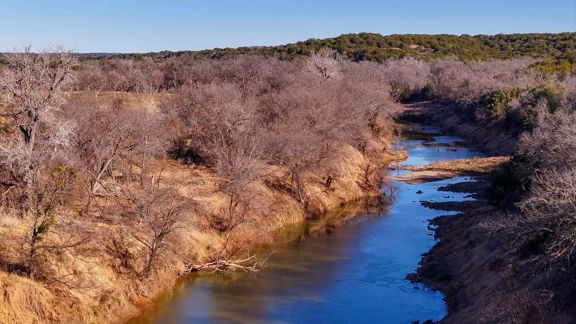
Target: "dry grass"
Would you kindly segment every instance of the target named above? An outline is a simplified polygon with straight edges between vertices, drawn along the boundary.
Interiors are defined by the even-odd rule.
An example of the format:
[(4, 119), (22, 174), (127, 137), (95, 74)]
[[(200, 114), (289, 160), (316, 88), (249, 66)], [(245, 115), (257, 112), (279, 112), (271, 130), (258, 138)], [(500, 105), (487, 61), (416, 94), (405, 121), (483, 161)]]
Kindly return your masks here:
[(463, 175), (473, 175), (481, 173), (490, 172), (495, 170), (511, 159), (507, 156), (498, 156), (496, 157), (489, 157), (465, 159), (461, 159), (442, 161), (420, 166), (407, 166), (402, 169), (413, 171), (403, 176), (396, 176), (394, 179), (407, 182), (413, 184), (426, 182), (437, 181)]

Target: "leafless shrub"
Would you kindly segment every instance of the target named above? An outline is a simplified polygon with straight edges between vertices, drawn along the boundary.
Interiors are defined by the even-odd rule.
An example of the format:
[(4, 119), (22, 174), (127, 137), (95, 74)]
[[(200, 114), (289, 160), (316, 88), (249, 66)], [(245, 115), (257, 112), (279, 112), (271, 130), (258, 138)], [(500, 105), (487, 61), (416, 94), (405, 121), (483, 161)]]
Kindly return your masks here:
[(576, 120), (574, 114), (562, 112), (554, 115), (548, 115), (535, 130), (522, 136), (518, 151), (513, 160), (512, 173), (516, 179), (523, 187), (523, 194), (517, 204), (520, 210), (518, 214), (509, 216), (500, 220), (495, 220), (496, 226), (492, 226), (495, 230), (507, 232), (514, 240), (513, 248), (523, 256), (528, 257), (545, 264), (553, 264), (567, 262), (571, 265), (576, 245), (576, 221), (574, 217), (576, 210), (576, 170), (574, 166), (576, 161), (576, 131), (573, 126)]
[(116, 272), (121, 273), (131, 273), (136, 271), (134, 263), (135, 263), (136, 254), (132, 250), (130, 246), (131, 245), (127, 238), (130, 235), (124, 231), (123, 231), (118, 234), (113, 236), (109, 242), (106, 242), (105, 250), (112, 258), (112, 266)]
[(51, 173), (43, 176), (41, 181), (35, 183), (34, 194), (30, 199), (31, 208), (26, 211), (20, 221), (24, 226), (24, 231), (16, 227), (0, 260), (0, 264), (7, 270), (49, 283), (58, 284), (74, 289), (82, 287), (82, 274), (74, 270), (61, 266), (58, 261), (63, 259), (78, 260), (78, 256), (82, 254), (90, 240), (90, 233), (84, 226), (70, 218), (71, 192), (74, 188), (75, 176), (75, 170), (64, 165), (57, 165)]
[(440, 59), (432, 62), (430, 67), (431, 77), (430, 87), (432, 94), (435, 98), (456, 103), (462, 106), (471, 106), (479, 102), (481, 98), (490, 92), (499, 88), (516, 88), (523, 89), (537, 84), (538, 76), (530, 72), (525, 68), (534, 61), (527, 59), (505, 60), (496, 60), (472, 62), (465, 62), (454, 59)]
[[(115, 187), (121, 179), (126, 181), (137, 178), (142, 186), (145, 181), (149, 181), (149, 164), (152, 160), (163, 156), (167, 148), (167, 141), (162, 116), (144, 107), (127, 107), (121, 104), (103, 105), (89, 98), (70, 102), (64, 111), (70, 119), (75, 120), (78, 129), (74, 144), (79, 156), (78, 161), (79, 169), (86, 177), (86, 191), (88, 199), (86, 210), (88, 210), (95, 197), (99, 195), (109, 195), (115, 193)], [(132, 169), (138, 167), (138, 172)]]
[(228, 207), (220, 227), (221, 231), (230, 231), (239, 225), (245, 222), (249, 219), (251, 211), (251, 203), (254, 197), (251, 187), (255, 182), (263, 178), (266, 173), (266, 168), (256, 155), (255, 147), (236, 148), (223, 154), (218, 159), (215, 169), (217, 175), (219, 179), (218, 189), (227, 195), (229, 200)]
[(523, 224), (528, 227), (533, 231), (542, 231), (547, 235), (551, 235), (550, 240), (546, 247), (547, 252), (545, 257), (553, 260), (562, 259), (570, 259), (574, 254), (576, 247), (576, 168), (565, 172), (557, 171), (547, 171), (534, 175), (532, 179), (529, 197), (522, 201), (519, 205), (525, 217), (522, 221), (529, 224)]
[(337, 79), (341, 76), (340, 67), (340, 63), (341, 57), (333, 51), (326, 48), (324, 48), (319, 51), (311, 54), (309, 58), (306, 61), (306, 66), (309, 71), (313, 73), (319, 74), (323, 79)]
[(175, 255), (177, 246), (178, 232), (183, 229), (185, 224), (184, 213), (189, 210), (190, 204), (180, 201), (174, 191), (169, 189), (162, 189), (156, 186), (152, 186), (144, 190), (140, 190), (134, 193), (135, 201), (134, 212), (139, 224), (131, 230), (131, 235), (145, 247), (145, 260), (141, 275), (148, 277), (158, 264), (159, 259), (164, 261), (167, 253)]
[(503, 288), (495, 294), (491, 296), (487, 309), (478, 319), (480, 323), (492, 323), (496, 322), (515, 323), (524, 323), (528, 322), (535, 323), (547, 323), (554, 320), (560, 313), (554, 305), (552, 301), (554, 296), (554, 292), (543, 289), (535, 289), (532, 287), (523, 287), (515, 291), (509, 291)]
[(420, 92), (428, 85), (430, 77), (430, 66), (425, 62), (412, 58), (405, 58), (401, 59), (393, 59), (386, 61), (380, 69), (390, 86), (390, 93), (391, 97), (397, 100), (407, 99), (411, 94)]
[(557, 170), (561, 171), (574, 166), (576, 162), (576, 128), (573, 126), (576, 121), (576, 116), (572, 113), (566, 113), (560, 112), (556, 114), (548, 116), (534, 131), (524, 134), (520, 141), (518, 154), (535, 173), (545, 170)]

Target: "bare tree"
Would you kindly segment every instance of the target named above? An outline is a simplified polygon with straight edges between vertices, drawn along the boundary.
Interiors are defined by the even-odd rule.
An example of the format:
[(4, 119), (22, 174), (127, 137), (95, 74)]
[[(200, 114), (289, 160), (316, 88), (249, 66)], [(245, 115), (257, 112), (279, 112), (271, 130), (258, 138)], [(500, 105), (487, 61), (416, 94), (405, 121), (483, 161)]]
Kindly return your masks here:
[(139, 191), (137, 196), (135, 210), (139, 225), (132, 230), (131, 234), (134, 238), (145, 246), (146, 252), (146, 256), (144, 266), (142, 272), (143, 276), (149, 276), (164, 251), (173, 253), (176, 246), (174, 241), (177, 237), (177, 232), (183, 228), (184, 224), (184, 213), (190, 204), (180, 202), (174, 191), (169, 189), (162, 189), (156, 186), (150, 186), (148, 189)]
[(0, 149), (5, 157), (10, 157), (12, 166), (11, 175), (14, 181), (23, 187), (23, 194), (25, 199), (30, 198), (32, 189), (38, 176), (40, 160), (37, 156), (37, 139), (42, 131), (50, 128), (50, 124), (56, 121), (50, 116), (63, 102), (62, 87), (72, 79), (76, 59), (70, 52), (59, 48), (53, 51), (44, 51), (40, 53), (31, 53), (31, 47), (27, 46), (21, 53), (11, 53), (6, 56), (7, 65), (0, 78), (0, 89), (5, 92), (6, 103), (0, 112), (0, 116), (10, 120), (10, 125), (20, 136), (14, 136), (10, 142), (1, 145)]
[(136, 176), (140, 181), (140, 185), (149, 180), (149, 169), (150, 160), (161, 157), (166, 151), (166, 133), (161, 115), (146, 107), (132, 107), (121, 104), (104, 105), (90, 98), (85, 98), (69, 102), (65, 110), (70, 119), (75, 120), (78, 126), (76, 141), (76, 148), (79, 153), (79, 160), (80, 170), (88, 176), (87, 187), (88, 200), (85, 210), (88, 211), (95, 197), (102, 194), (107, 195), (114, 195), (121, 177), (128, 182), (133, 176), (133, 167), (137, 165), (138, 171)]
[(342, 145), (349, 144), (361, 150), (365, 149), (368, 141), (374, 136), (382, 136), (381, 121), (390, 120), (398, 110), (391, 102), (385, 84), (369, 81), (363, 72), (358, 72), (355, 66), (346, 66), (343, 70), (343, 79), (333, 79), (328, 82), (317, 82), (323, 77), (319, 75), (310, 77), (305, 74), (300, 78), (300, 82), (289, 85), (274, 95), (274, 99), (268, 108), (263, 138), (273, 163), (285, 166), (289, 169), (295, 198), (306, 206), (308, 202), (304, 174), (328, 160)]
[(77, 170), (73, 140), (76, 133), (76, 122), (61, 116), (60, 107), (65, 102), (62, 88), (73, 78), (73, 71), (76, 61), (72, 54), (62, 49), (33, 53), (28, 46), (22, 53), (7, 54), (7, 64), (0, 79), (0, 86), (7, 100), (1, 109), (1, 117), (7, 121), (8, 132), (2, 134), (2, 142), (0, 146), (0, 162), (2, 174), (8, 175), (6, 183), (1, 183), (8, 188), (3, 194), (16, 193), (16, 202), (11, 206), (19, 211), (23, 222), (29, 227), (25, 233), (16, 233), (23, 236), (23, 245), (17, 249), (18, 261), (24, 269), (24, 273), (33, 278), (46, 281), (52, 281), (68, 285), (70, 274), (61, 274), (61, 268), (54, 260), (54, 255), (71, 253), (85, 244), (89, 238), (85, 232), (67, 217), (70, 207), (75, 201), (74, 189), (77, 183)]
[(284, 93), (278, 97), (278, 117), (268, 127), (268, 131), (264, 137), (267, 142), (268, 155), (272, 157), (272, 163), (285, 166), (289, 169), (295, 197), (304, 205), (309, 201), (303, 179), (303, 173), (327, 158), (336, 143), (335, 138), (338, 128), (331, 124), (332, 118), (330, 111), (333, 107), (330, 103), (318, 101), (303, 89)]
[(230, 231), (245, 221), (249, 210), (250, 200), (249, 187), (256, 181), (264, 176), (265, 172), (264, 164), (267, 160), (264, 155), (260, 130), (258, 123), (256, 103), (253, 99), (244, 97), (244, 93), (239, 87), (229, 84), (215, 85), (211, 84), (186, 91), (166, 104), (172, 109), (178, 111), (179, 118), (183, 119), (186, 129), (184, 133), (190, 139), (200, 155), (212, 165), (219, 182), (218, 189), (229, 197), (228, 210), (222, 215), (216, 215), (212, 220), (213, 226), (224, 232)]
[(319, 74), (323, 79), (338, 79), (341, 75), (340, 67), (340, 63), (341, 57), (333, 51), (324, 47), (320, 51), (312, 53), (306, 60), (306, 67), (310, 72)]
[(81, 65), (81, 67), (77, 73), (76, 80), (73, 85), (73, 90), (77, 91), (92, 92), (97, 98), (101, 92), (107, 90), (107, 82), (105, 74), (101, 67), (94, 64), (86, 63)]
[(385, 62), (384, 65), (379, 67), (385, 78), (390, 86), (390, 94), (394, 99), (399, 100), (407, 99), (412, 93), (417, 93), (426, 87), (429, 81), (430, 75), (430, 66), (424, 62), (413, 58), (404, 58), (402, 59), (392, 59)]
[(573, 257), (576, 250), (576, 220), (574, 216), (576, 212), (576, 131), (574, 127), (576, 116), (573, 111), (569, 113), (561, 112), (554, 116), (548, 116), (533, 132), (522, 136), (514, 167), (515, 174), (523, 180), (527, 194), (518, 204), (523, 214), (515, 219), (514, 227), (519, 234), (520, 242), (527, 242), (536, 235), (542, 235), (548, 237), (545, 246), (548, 253), (542, 256), (546, 261), (568, 260)]
[[(61, 215), (65, 213), (65, 209), (70, 198), (70, 191), (73, 190), (76, 173), (73, 169), (63, 165), (57, 165), (49, 176), (49, 180), (35, 184), (42, 187), (34, 189), (36, 193), (33, 199), (34, 207), (29, 213), (32, 218), (32, 223), (26, 241), (27, 252), (26, 265), (29, 276), (33, 278), (40, 276), (46, 279), (54, 279), (54, 275), (46, 272), (50, 270), (43, 263), (50, 262), (49, 254), (61, 253), (65, 250), (70, 250), (81, 246), (88, 242), (89, 238), (87, 235), (83, 235), (83, 231), (77, 228), (71, 231), (66, 231), (66, 221)], [(55, 233), (60, 238), (48, 240), (48, 236)]]

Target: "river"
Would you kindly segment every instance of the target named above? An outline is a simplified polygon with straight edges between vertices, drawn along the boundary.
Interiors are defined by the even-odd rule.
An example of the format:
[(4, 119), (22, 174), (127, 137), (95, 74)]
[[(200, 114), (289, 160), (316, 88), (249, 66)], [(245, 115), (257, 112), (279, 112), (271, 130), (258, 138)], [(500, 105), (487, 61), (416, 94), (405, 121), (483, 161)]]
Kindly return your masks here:
[[(354, 209), (352, 218), (346, 210), (330, 214), (335, 220), (344, 219), (343, 224), (334, 228), (326, 226), (326, 219), (314, 220), (283, 230), (284, 242), (269, 259), (264, 269), (256, 274), (196, 274), (180, 281), (171, 294), (161, 299), (157, 310), (135, 319), (130, 323), (410, 323), (414, 321), (440, 320), (447, 312), (442, 293), (431, 290), (424, 285), (411, 283), (406, 276), (416, 270), (421, 254), (429, 250), (436, 241), (427, 221), (439, 215), (448, 215), (452, 212), (429, 209), (422, 206), (418, 201), (460, 201), (468, 199), (465, 194), (437, 191), (438, 187), (452, 183), (474, 180), (466, 177), (457, 177), (452, 179), (418, 184), (411, 184), (395, 181), (383, 191), (394, 198), (384, 210)], [(410, 156), (404, 165), (420, 165), (443, 160), (468, 158), (482, 155), (478, 150), (461, 145), (462, 140), (456, 137), (442, 135), (434, 127), (419, 127), (420, 131), (407, 133), (398, 145), (407, 150)], [(407, 171), (391, 171), (399, 174)]]

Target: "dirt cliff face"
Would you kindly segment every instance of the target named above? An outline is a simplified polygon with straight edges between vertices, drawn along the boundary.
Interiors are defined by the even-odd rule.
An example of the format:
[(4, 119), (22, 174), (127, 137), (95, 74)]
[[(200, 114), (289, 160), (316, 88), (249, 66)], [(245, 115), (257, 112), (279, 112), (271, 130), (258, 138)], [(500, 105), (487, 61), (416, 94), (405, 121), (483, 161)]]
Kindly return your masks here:
[[(567, 284), (570, 280), (568, 273), (540, 272), (532, 268), (529, 259), (524, 258), (512, 249), (514, 236), (509, 236), (493, 231), (494, 226), (503, 219), (510, 216), (494, 207), (489, 206), (484, 196), (482, 182), (489, 181), (488, 177), (479, 183), (477, 189), (470, 186), (466, 189), (480, 197), (479, 203), (473, 206), (461, 206), (463, 210), (459, 215), (438, 217), (430, 222), (437, 227), (435, 235), (439, 241), (431, 250), (423, 256), (420, 267), (415, 275), (411, 276), (412, 280), (423, 281), (445, 293), (449, 312), (442, 322), (451, 323), (571, 323), (574, 317), (573, 308), (560, 300), (558, 296), (571, 296), (574, 290)], [(565, 282), (567, 285), (558, 285), (558, 281)]]

